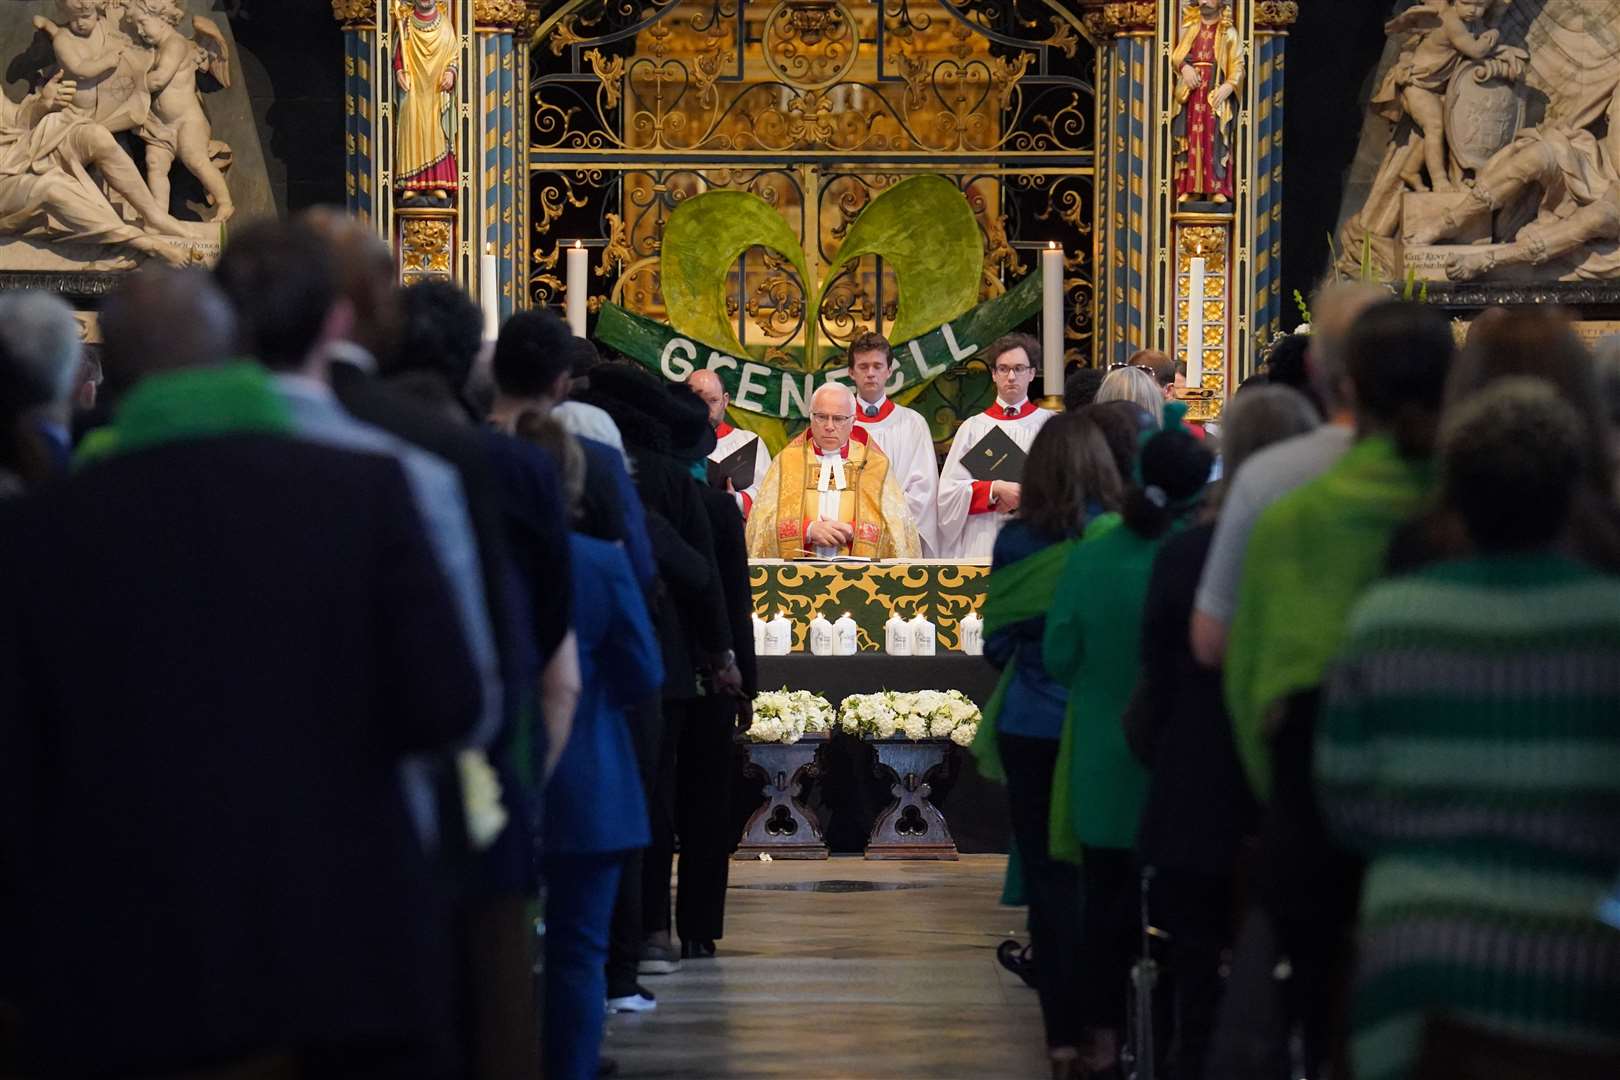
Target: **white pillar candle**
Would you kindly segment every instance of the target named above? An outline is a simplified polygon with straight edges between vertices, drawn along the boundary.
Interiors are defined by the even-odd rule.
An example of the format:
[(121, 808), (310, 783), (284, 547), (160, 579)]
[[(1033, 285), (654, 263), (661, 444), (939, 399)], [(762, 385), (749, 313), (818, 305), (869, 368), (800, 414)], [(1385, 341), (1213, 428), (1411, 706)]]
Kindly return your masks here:
[(480, 257), (479, 268), (479, 298), (484, 317), (484, 339), (490, 342), (497, 338), (500, 327), (499, 288), (497, 261), (493, 244), (487, 245), (485, 251)]
[(1189, 304), (1187, 324), (1188, 330), (1188, 351), (1186, 384), (1189, 389), (1200, 389), (1203, 382), (1203, 348), (1206, 260), (1202, 257), (1193, 257), (1190, 261), (1189, 288), (1188, 292)]
[(575, 240), (573, 246), (567, 250), (565, 303), (567, 320), (574, 336), (586, 337), (587, 302), (588, 294), (587, 279), (588, 253), (579, 240)]
[(1043, 388), (1046, 396), (1061, 396), (1063, 389), (1063, 327), (1064, 321), (1063, 298), (1063, 250), (1053, 241), (1041, 254), (1043, 294), (1042, 322)]

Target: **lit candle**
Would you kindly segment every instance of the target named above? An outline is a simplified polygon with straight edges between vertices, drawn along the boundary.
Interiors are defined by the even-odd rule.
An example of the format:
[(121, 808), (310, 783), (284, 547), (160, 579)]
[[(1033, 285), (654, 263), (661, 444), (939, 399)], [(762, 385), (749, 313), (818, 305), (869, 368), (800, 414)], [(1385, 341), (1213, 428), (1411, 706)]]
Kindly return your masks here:
[(1063, 325), (1064, 321), (1063, 300), (1063, 250), (1054, 242), (1049, 242), (1048, 248), (1041, 253), (1043, 293), (1042, 324), (1043, 381), (1044, 393), (1048, 396), (1061, 396), (1063, 389)]
[(498, 336), (501, 322), (499, 306), (499, 289), (497, 260), (493, 244), (487, 244), (479, 264), (479, 298), (484, 317), (484, 340), (493, 342)]
[(588, 253), (579, 240), (575, 240), (573, 246), (567, 250), (565, 303), (567, 320), (574, 336), (586, 337), (587, 303), (587, 279)]
[(1201, 389), (1203, 381), (1203, 348), (1206, 260), (1202, 257), (1193, 257), (1190, 262), (1189, 286), (1188, 333), (1188, 351), (1186, 384), (1189, 389)]

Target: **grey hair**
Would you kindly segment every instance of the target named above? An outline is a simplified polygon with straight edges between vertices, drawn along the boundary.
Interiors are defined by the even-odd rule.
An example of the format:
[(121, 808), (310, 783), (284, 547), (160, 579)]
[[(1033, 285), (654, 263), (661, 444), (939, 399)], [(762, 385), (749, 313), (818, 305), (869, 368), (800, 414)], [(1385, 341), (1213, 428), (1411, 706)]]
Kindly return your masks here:
[(1310, 432), (1320, 425), (1321, 420), (1313, 404), (1297, 390), (1284, 385), (1263, 385), (1250, 388), (1234, 396), (1223, 412), (1221, 449), (1223, 457), (1221, 482), (1210, 503), (1213, 510), (1223, 501), (1231, 482), (1244, 462), (1262, 449), (1292, 437)]
[(811, 405), (814, 409), (815, 400), (828, 390), (834, 390), (842, 393), (851, 411), (855, 409), (855, 394), (847, 385), (833, 381), (829, 381), (816, 388), (811, 398)]
[(1165, 401), (1162, 390), (1155, 377), (1137, 367), (1125, 367), (1110, 371), (1101, 385), (1095, 399), (1095, 404), (1119, 400), (1131, 401), (1144, 409), (1152, 416), (1155, 429), (1162, 427), (1162, 417)]
[(1393, 298), (1388, 289), (1364, 281), (1339, 281), (1324, 286), (1313, 298), (1311, 308), (1311, 331), (1307, 354), (1320, 377), (1319, 391), (1333, 397), (1327, 404), (1331, 411), (1340, 397), (1348, 375), (1345, 345), (1354, 324), (1367, 309)]
[(0, 294), (0, 341), (19, 368), (20, 382), (25, 386), (29, 407), (42, 407), (66, 404), (72, 396), (82, 358), (80, 330), (72, 308), (57, 296), (39, 291), (26, 290)]

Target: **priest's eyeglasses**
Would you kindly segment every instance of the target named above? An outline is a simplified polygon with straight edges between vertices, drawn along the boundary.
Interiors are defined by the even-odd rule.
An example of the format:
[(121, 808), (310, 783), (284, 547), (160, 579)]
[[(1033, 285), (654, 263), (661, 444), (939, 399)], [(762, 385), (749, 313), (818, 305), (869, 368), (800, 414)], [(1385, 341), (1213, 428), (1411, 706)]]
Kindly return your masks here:
[(830, 414), (818, 412), (814, 412), (811, 417), (814, 422), (826, 424), (841, 424), (850, 422), (854, 419), (852, 414)]
[(1000, 376), (1021, 376), (1031, 371), (1033, 366), (1027, 365), (1006, 366), (997, 364), (994, 368), (994, 374)]

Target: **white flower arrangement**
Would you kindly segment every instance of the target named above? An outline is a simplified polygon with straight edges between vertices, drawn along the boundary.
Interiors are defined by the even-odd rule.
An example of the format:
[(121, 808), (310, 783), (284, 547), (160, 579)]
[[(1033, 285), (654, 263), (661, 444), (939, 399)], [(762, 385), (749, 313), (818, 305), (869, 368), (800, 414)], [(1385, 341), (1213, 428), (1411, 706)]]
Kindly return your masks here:
[(808, 734), (823, 734), (831, 730), (836, 718), (834, 708), (825, 698), (807, 691), (789, 691), (785, 689), (761, 693), (754, 699), (753, 722), (744, 737), (750, 742), (794, 744)]
[(947, 738), (959, 746), (969, 746), (974, 741), (982, 714), (978, 706), (958, 690), (951, 691), (887, 692), (849, 696), (841, 703), (838, 718), (838, 728), (853, 735), (881, 739), (902, 738), (915, 740)]

